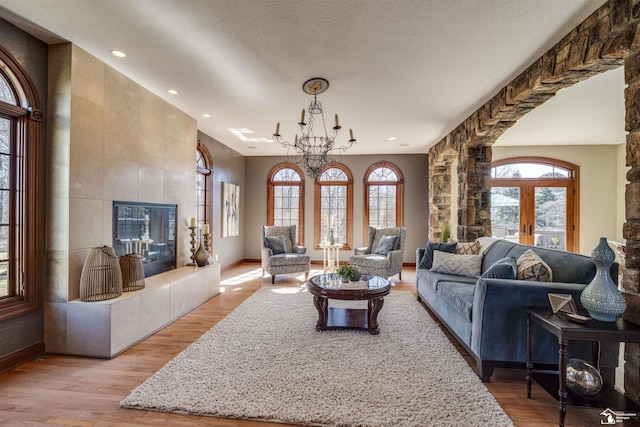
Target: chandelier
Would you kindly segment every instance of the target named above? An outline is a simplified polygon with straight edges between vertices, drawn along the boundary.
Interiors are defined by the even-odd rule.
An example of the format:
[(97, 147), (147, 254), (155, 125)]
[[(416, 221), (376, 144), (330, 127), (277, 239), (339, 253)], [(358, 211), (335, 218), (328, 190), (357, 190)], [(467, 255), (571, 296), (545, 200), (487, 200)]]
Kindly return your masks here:
[[(301, 136), (296, 133), (293, 144), (282, 139), (279, 133), (280, 123), (278, 122), (273, 136), (275, 140), (288, 150), (288, 157), (291, 162), (300, 166), (306, 175), (315, 178), (320, 174), (324, 165), (333, 161), (335, 154), (342, 154), (357, 141), (353, 138), (353, 129), (349, 130), (349, 140), (344, 145), (336, 146), (335, 139), (340, 129), (338, 114), (335, 114), (335, 123), (332, 135), (328, 133), (321, 103), (317, 99), (317, 95), (326, 91), (329, 86), (328, 80), (321, 78), (313, 78), (304, 82), (302, 86), (303, 91), (313, 97), (308, 109), (308, 123), (305, 122), (305, 112), (303, 108), (299, 124)], [(322, 127), (320, 136), (314, 133), (314, 125)], [(322, 123), (316, 125), (316, 121)]]

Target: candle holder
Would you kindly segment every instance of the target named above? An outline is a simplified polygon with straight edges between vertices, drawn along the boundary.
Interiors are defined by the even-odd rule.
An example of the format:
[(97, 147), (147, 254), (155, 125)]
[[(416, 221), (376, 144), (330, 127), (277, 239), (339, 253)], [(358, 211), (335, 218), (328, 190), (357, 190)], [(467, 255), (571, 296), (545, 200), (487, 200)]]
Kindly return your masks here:
[(210, 253), (210, 249), (209, 244), (210, 240), (209, 239), (210, 234), (203, 234), (203, 241), (205, 250)]
[(191, 246), (190, 250), (191, 254), (190, 258), (192, 262), (186, 265), (196, 265), (195, 262), (195, 258), (196, 246), (195, 248), (196, 241), (195, 239), (197, 227), (190, 227), (192, 226), (188, 227), (191, 231), (189, 235), (191, 238), (190, 242)]

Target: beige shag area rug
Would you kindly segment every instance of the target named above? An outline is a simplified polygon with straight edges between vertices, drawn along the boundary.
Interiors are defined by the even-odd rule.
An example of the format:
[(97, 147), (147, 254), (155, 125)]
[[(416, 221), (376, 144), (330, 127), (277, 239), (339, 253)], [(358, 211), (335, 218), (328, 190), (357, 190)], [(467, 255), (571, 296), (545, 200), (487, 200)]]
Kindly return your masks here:
[[(168, 412), (310, 425), (353, 426), (513, 426), (510, 419), (424, 309), (409, 292), (391, 291), (379, 315), (380, 335), (350, 330), (316, 332), (317, 315), (312, 295), (304, 288), (266, 286), (261, 289), (121, 401), (121, 407)], [(344, 302), (330, 300), (330, 306), (339, 304)]]

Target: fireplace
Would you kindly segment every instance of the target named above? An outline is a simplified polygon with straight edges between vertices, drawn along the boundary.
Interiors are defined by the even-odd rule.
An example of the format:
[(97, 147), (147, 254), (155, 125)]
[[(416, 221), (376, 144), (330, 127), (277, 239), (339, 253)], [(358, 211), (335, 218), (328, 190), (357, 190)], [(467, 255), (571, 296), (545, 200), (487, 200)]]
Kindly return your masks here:
[(146, 278), (176, 268), (177, 261), (176, 252), (176, 229), (177, 205), (131, 202), (113, 201), (113, 247), (118, 256), (132, 253), (136, 253), (142, 256), (142, 261)]

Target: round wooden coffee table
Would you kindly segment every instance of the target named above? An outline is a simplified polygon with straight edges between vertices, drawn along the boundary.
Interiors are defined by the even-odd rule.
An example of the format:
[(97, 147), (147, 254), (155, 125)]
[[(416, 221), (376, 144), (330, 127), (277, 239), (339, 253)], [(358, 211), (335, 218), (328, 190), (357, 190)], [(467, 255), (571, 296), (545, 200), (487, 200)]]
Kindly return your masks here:
[[(372, 334), (379, 334), (379, 329), (377, 317), (384, 303), (384, 297), (390, 293), (390, 282), (386, 279), (376, 276), (371, 276), (365, 281), (341, 283), (335, 274), (321, 274), (310, 278), (307, 284), (309, 291), (314, 297), (314, 304), (318, 312), (318, 320), (315, 329), (319, 331), (333, 329), (356, 329), (365, 330)], [(328, 306), (328, 299), (347, 300), (368, 300), (368, 308), (364, 309), (333, 307)]]

